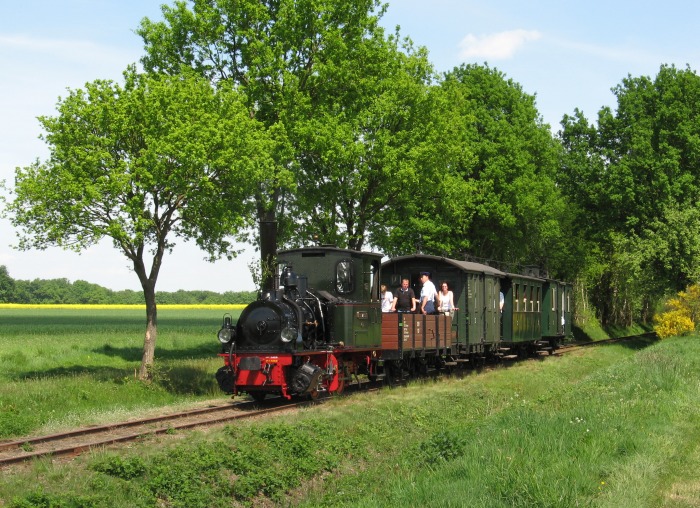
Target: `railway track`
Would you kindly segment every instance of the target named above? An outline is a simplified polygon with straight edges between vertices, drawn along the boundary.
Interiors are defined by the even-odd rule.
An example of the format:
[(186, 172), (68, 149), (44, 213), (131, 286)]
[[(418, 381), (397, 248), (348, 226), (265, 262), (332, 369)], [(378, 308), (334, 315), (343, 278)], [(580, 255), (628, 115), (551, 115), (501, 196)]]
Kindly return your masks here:
[(98, 426), (87, 427), (66, 432), (11, 441), (0, 442), (0, 467), (16, 464), (44, 457), (69, 457), (78, 455), (89, 450), (119, 443), (133, 441), (149, 436), (172, 433), (178, 430), (207, 426), (230, 421), (256, 417), (276, 412), (292, 409), (310, 403), (306, 401), (290, 403), (281, 400), (268, 402), (263, 409), (253, 402), (243, 402), (197, 409), (160, 416)]
[(604, 339), (596, 341), (584, 342), (561, 346), (557, 351), (557, 353), (562, 354), (584, 349), (591, 346), (598, 346), (640, 339), (655, 339), (656, 337), (655, 331), (642, 334), (608, 339)]
[[(54, 458), (76, 456), (90, 450), (141, 439), (145, 437), (172, 433), (181, 430), (204, 427), (236, 420), (253, 418), (312, 404), (323, 403), (324, 398), (313, 401), (303, 400), (292, 402), (280, 398), (267, 400), (262, 406), (258, 403), (245, 401), (190, 410), (159, 416), (104, 425), (87, 427), (54, 434), (0, 442), (0, 468), (36, 459), (49, 457)], [(554, 354), (565, 354), (592, 346), (596, 346), (640, 338), (652, 338), (654, 333), (562, 346)], [(360, 386), (354, 384), (346, 388), (346, 392), (361, 390), (376, 390), (375, 383), (364, 383)]]
[[(11, 441), (0, 441), (0, 468), (18, 464), (41, 458), (67, 458), (79, 455), (87, 451), (112, 445), (134, 441), (148, 437), (173, 433), (177, 431), (209, 426), (233, 421), (253, 418), (315, 404), (322, 404), (328, 397), (323, 397), (313, 400), (302, 399), (291, 402), (280, 397), (269, 399), (262, 403), (250, 401), (235, 402), (152, 417), (127, 421), (104, 425), (86, 427), (49, 435), (29, 437)], [(345, 389), (345, 393), (352, 393), (358, 391), (377, 391), (376, 383), (352, 383)]]

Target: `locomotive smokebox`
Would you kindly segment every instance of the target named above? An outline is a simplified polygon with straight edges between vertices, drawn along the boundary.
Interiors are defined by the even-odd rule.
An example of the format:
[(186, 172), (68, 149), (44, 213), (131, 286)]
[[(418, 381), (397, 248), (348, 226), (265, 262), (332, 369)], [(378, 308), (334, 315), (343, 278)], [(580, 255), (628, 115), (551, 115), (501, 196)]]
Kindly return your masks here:
[(319, 380), (324, 371), (317, 366), (307, 362), (305, 364), (298, 368), (292, 380), (292, 386), (293, 392), (300, 394), (310, 393), (318, 387)]

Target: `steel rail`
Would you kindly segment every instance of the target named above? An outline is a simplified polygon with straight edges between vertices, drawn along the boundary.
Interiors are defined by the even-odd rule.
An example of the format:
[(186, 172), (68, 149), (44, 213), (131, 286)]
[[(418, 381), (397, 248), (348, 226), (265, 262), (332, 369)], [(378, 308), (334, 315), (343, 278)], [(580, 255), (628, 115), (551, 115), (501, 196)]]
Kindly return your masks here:
[[(23, 462), (42, 457), (57, 457), (74, 456), (91, 449), (134, 440), (149, 436), (170, 433), (176, 430), (187, 429), (241, 419), (249, 418), (285, 410), (300, 406), (309, 404), (309, 401), (301, 401), (252, 411), (236, 413), (218, 417), (202, 419), (201, 416), (226, 410), (242, 409), (241, 406), (254, 406), (252, 402), (244, 402), (239, 404), (199, 409), (162, 416), (74, 430), (66, 432), (0, 443), (0, 450), (7, 451), (23, 450), (39, 444), (59, 443), (59, 447), (46, 450), (36, 451), (29, 450), (23, 453), (13, 454), (9, 456), (0, 457), (0, 467)], [(102, 434), (135, 427), (145, 427), (155, 424), (181, 419), (195, 416), (195, 421), (171, 424), (157, 428), (148, 428), (142, 431), (91, 441), (84, 441), (67, 445), (60, 445), (61, 442), (72, 438)]]

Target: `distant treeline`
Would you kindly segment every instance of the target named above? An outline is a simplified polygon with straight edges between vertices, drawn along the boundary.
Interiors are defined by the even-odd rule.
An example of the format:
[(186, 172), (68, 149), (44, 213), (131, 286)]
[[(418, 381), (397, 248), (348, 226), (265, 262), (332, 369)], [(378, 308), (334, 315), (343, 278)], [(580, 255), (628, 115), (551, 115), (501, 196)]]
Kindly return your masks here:
[[(39, 278), (31, 281), (11, 279), (5, 266), (0, 266), (0, 303), (45, 304), (145, 304), (143, 292), (131, 290), (114, 291), (95, 284), (80, 280), (71, 283), (67, 278), (44, 280)], [(157, 292), (157, 304), (228, 304), (249, 303), (255, 299), (257, 295), (255, 291), (231, 292), (219, 293), (202, 290), (187, 291), (181, 290), (174, 292)]]

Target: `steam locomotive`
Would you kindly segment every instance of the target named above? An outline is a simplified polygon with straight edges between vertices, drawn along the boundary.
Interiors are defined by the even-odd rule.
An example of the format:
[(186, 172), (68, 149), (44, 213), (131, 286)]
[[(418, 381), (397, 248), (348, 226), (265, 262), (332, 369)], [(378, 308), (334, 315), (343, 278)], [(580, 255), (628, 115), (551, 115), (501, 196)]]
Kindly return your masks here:
[[(316, 398), (321, 392), (340, 393), (352, 378), (361, 375), (391, 383), (410, 377), (459, 368), (470, 363), (480, 363), (490, 359), (511, 359), (523, 356), (552, 353), (571, 332), (571, 284), (543, 277), (535, 269), (525, 274), (506, 273), (485, 264), (420, 254), (395, 258), (382, 263), (383, 254), (319, 246), (278, 252), (279, 280), (278, 289), (266, 291), (244, 309), (236, 323), (227, 313), (218, 334), (224, 364), (215, 375), (223, 392), (236, 395), (244, 392), (259, 401), (272, 393), (286, 398), (299, 397)], [(452, 290), (458, 312), (443, 314), (381, 313), (380, 284), (397, 289), (402, 279), (409, 278), (416, 294), (420, 294), (420, 273), (429, 272), (433, 279), (447, 282)]]

